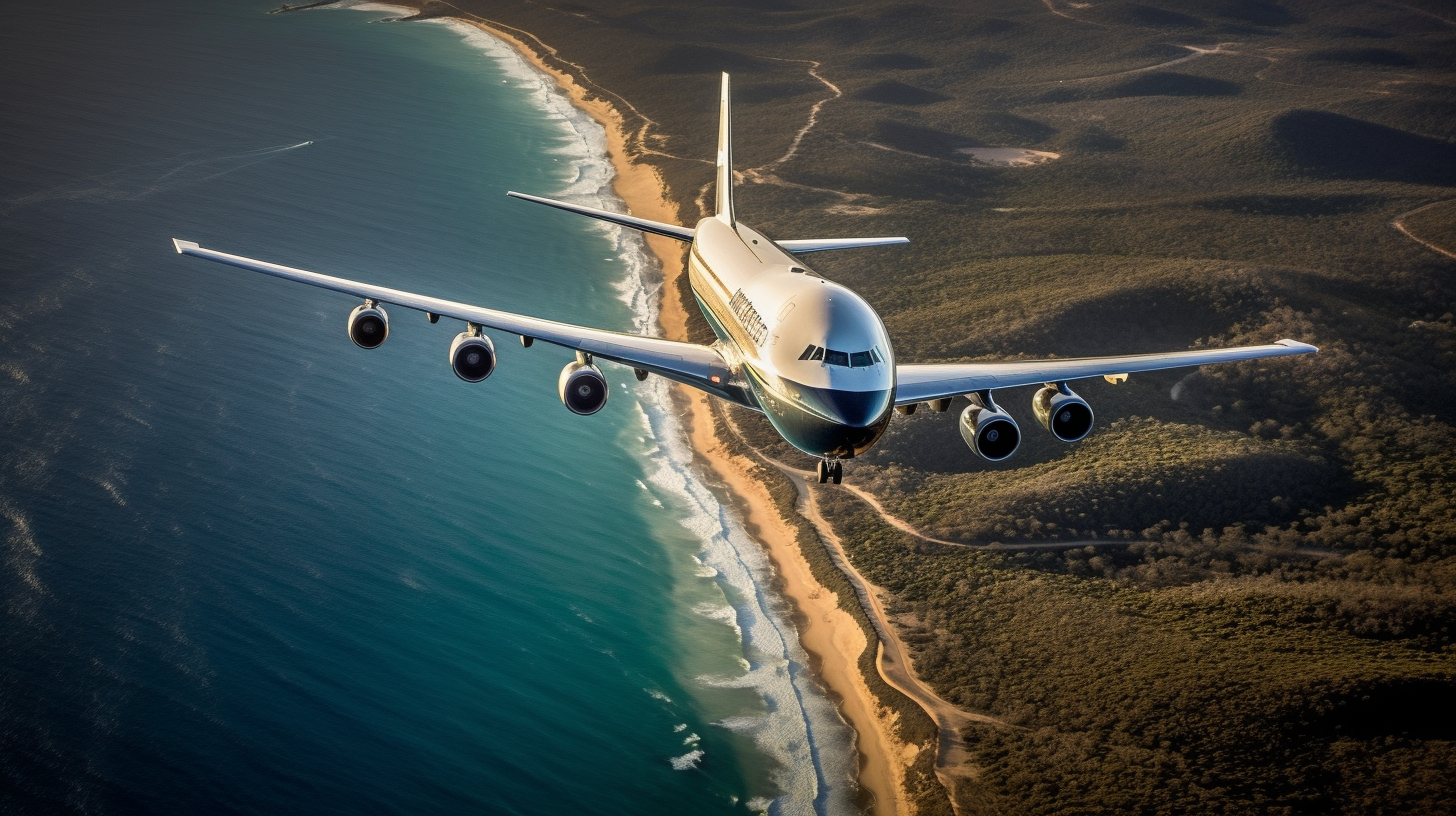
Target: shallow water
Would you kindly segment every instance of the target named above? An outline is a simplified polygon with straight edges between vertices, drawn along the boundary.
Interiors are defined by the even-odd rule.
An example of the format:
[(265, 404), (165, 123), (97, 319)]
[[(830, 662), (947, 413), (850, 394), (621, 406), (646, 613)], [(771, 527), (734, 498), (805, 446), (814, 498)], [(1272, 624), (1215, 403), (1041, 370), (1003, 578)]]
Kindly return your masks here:
[(507, 188), (600, 200), (608, 178), (597, 131), (510, 54), (446, 24), (373, 24), (381, 12), (325, 11), (265, 16), (266, 2), (11, 3), (0, 43), (8, 83), (0, 116), (0, 543), (0, 810), (20, 812), (745, 812), (842, 812), (854, 761), (847, 731), (809, 679), (778, 602), (761, 590), (768, 565), (691, 473), (660, 383), (610, 368), (614, 399), (594, 418), (570, 415), (553, 393), (565, 352), (496, 335), (502, 365), (486, 384), (466, 385), (449, 373), (445, 350), (458, 327), (394, 309), (389, 342), (373, 352), (354, 348), (343, 331), (351, 299), (174, 255), (169, 238), (340, 275), (562, 320), (622, 329), (650, 326), (652, 274), (635, 237), (504, 197)]

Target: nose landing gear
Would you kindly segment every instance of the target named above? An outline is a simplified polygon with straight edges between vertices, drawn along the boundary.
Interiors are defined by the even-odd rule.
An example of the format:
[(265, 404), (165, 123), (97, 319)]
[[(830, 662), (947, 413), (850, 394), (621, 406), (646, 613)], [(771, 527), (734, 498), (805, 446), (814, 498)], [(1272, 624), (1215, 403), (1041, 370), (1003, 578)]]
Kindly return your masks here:
[(816, 466), (816, 475), (820, 484), (826, 483), (832, 480), (834, 484), (841, 484), (843, 471), (841, 462), (825, 459), (819, 461)]

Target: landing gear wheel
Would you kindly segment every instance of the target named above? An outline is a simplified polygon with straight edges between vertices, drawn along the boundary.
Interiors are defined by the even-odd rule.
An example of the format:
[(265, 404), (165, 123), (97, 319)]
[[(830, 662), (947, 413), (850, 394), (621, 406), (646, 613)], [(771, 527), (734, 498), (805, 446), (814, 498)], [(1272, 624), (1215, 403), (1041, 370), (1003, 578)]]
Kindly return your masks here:
[(831, 474), (829, 464), (824, 460), (820, 460), (816, 466), (816, 475), (819, 483), (824, 485), (829, 479)]
[(831, 477), (833, 484), (839, 485), (841, 482), (843, 471), (842, 463), (837, 461), (833, 463), (831, 470)]

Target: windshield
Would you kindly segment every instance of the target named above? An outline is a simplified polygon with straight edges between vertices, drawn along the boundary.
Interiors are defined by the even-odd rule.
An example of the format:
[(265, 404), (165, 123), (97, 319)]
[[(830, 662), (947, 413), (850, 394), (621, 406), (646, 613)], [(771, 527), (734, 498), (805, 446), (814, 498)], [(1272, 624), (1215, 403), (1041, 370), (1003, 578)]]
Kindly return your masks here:
[(875, 347), (864, 351), (849, 352), (838, 350), (830, 349), (810, 344), (798, 358), (799, 360), (820, 361), (827, 365), (857, 368), (869, 367), (882, 363), (883, 359)]

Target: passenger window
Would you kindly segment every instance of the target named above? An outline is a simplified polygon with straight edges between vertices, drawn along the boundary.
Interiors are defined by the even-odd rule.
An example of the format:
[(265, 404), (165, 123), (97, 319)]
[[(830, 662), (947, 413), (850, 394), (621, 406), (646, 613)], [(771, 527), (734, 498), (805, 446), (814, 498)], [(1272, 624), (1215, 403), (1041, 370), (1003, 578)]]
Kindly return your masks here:
[(847, 352), (832, 350), (826, 350), (825, 355), (825, 362), (829, 365), (849, 367), (849, 355)]
[(851, 353), (851, 367), (868, 367), (873, 364), (870, 355), (869, 351)]

